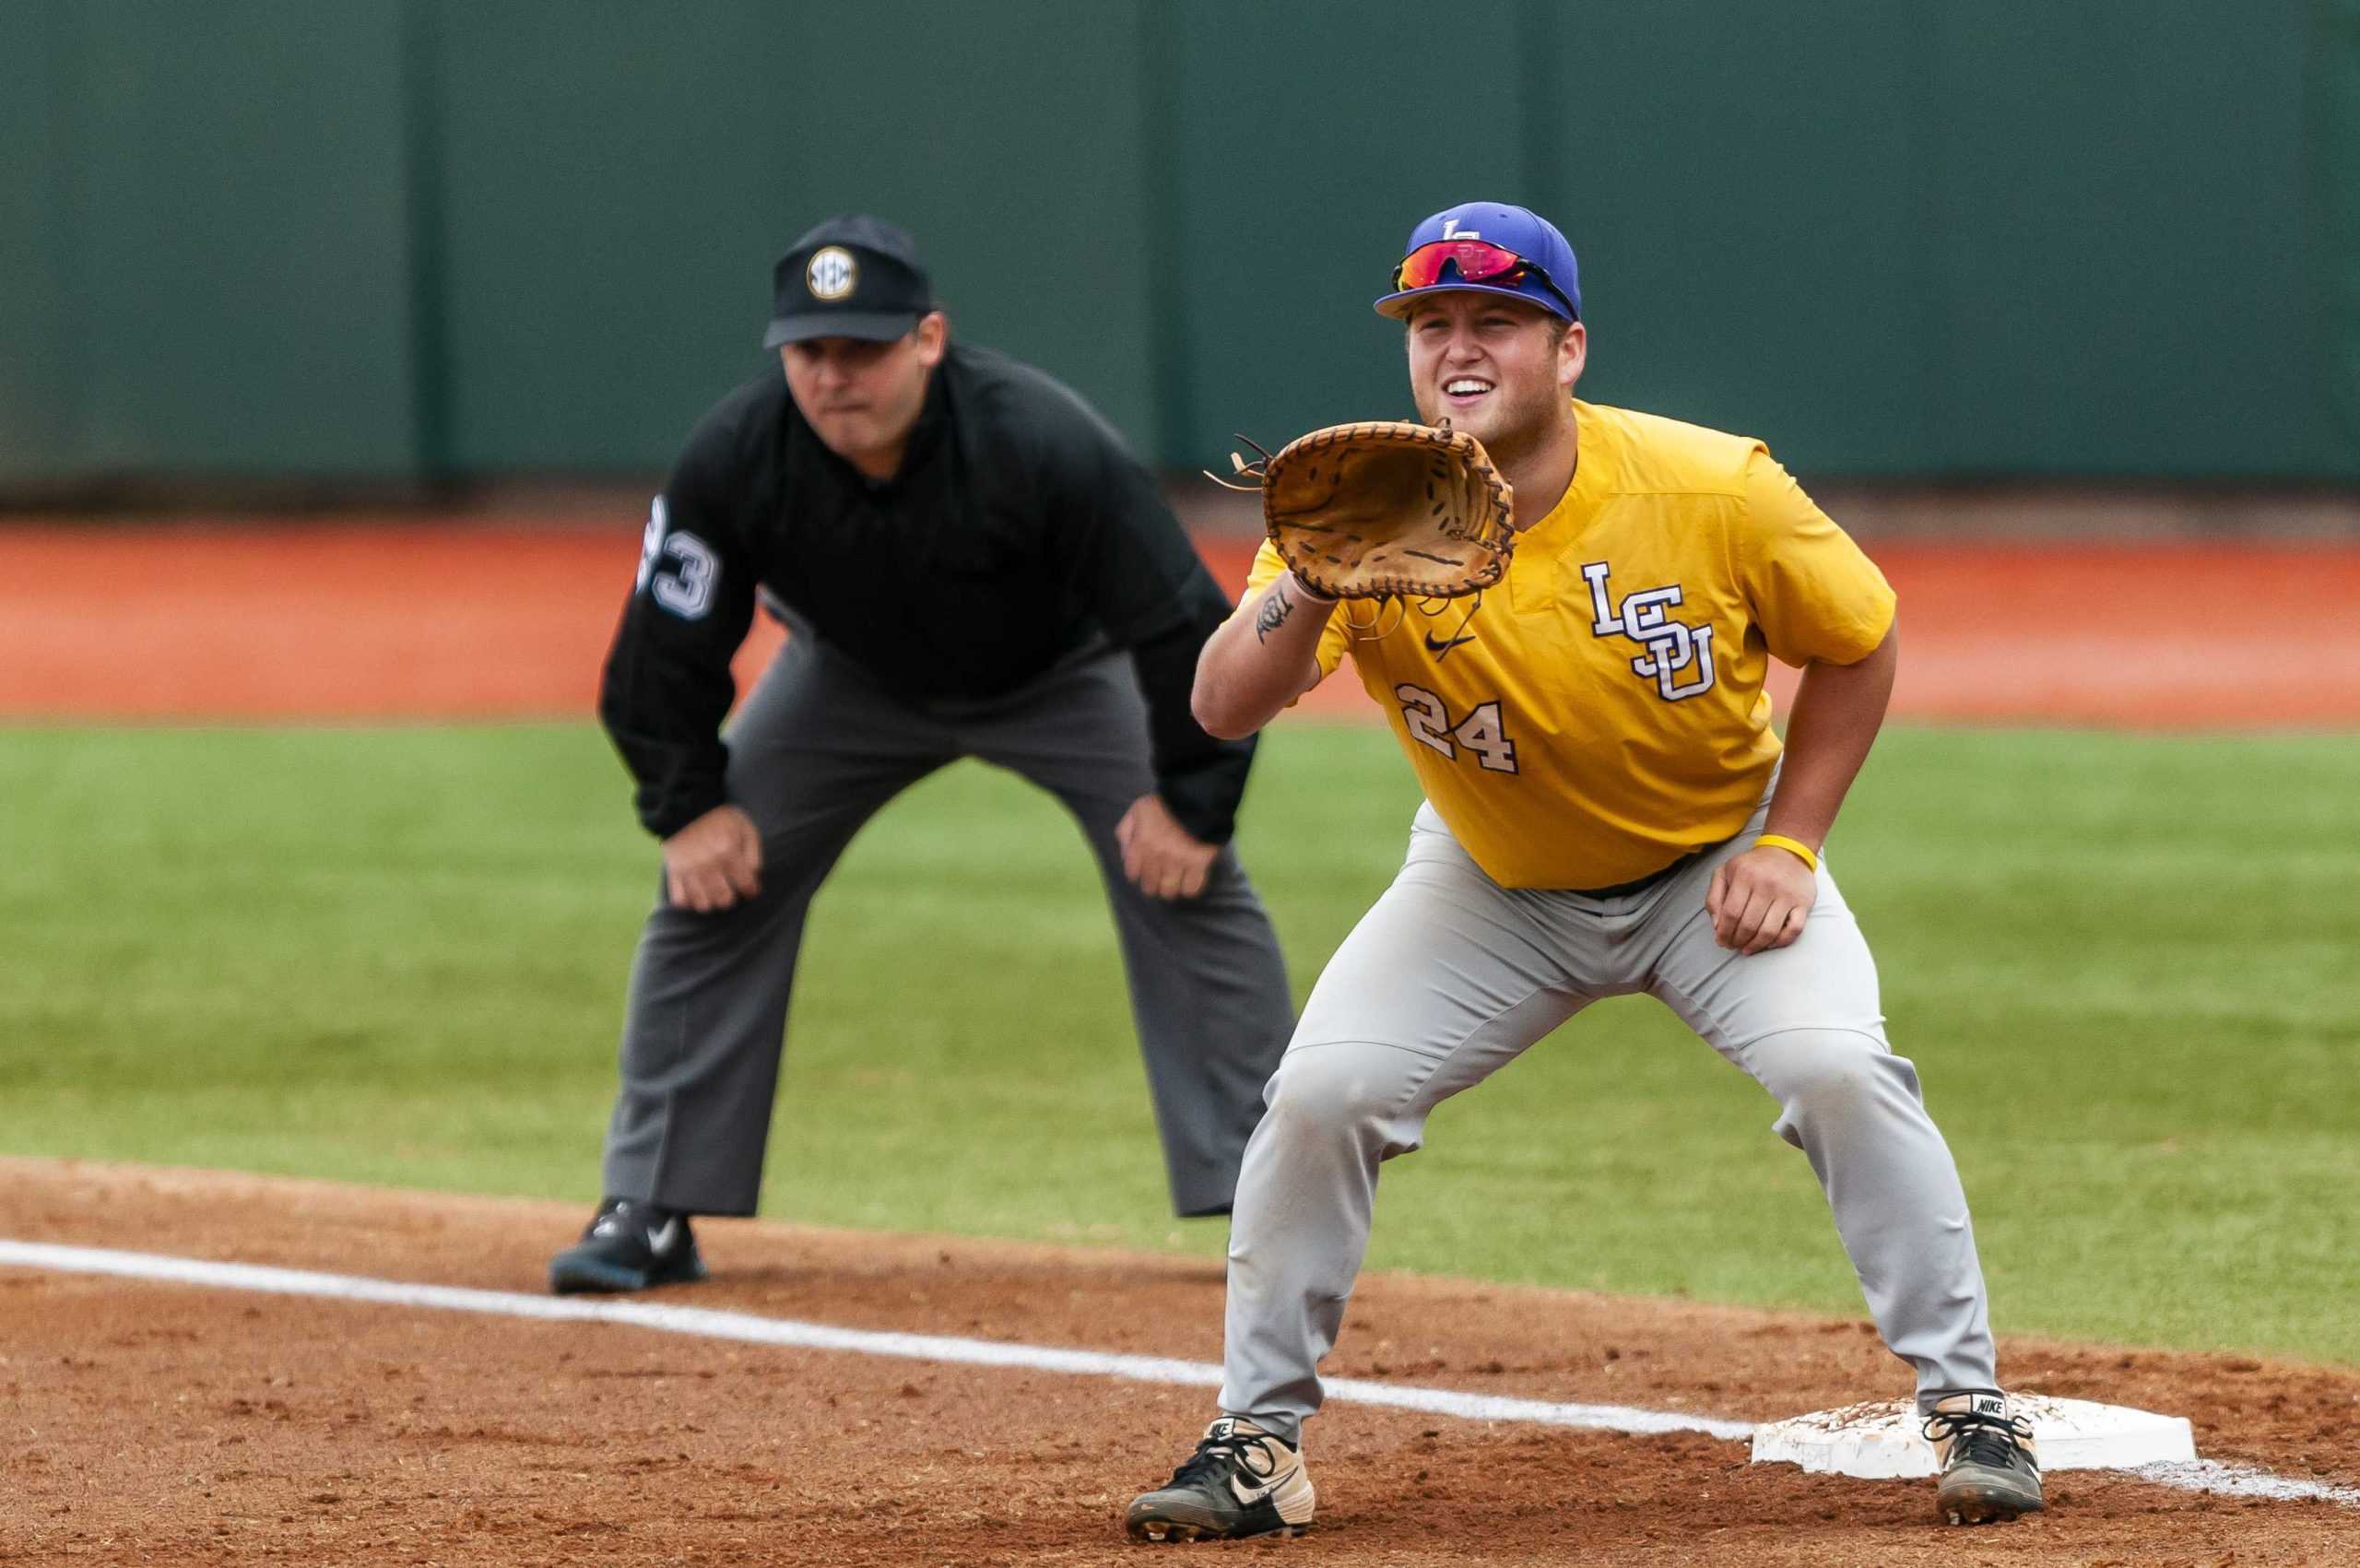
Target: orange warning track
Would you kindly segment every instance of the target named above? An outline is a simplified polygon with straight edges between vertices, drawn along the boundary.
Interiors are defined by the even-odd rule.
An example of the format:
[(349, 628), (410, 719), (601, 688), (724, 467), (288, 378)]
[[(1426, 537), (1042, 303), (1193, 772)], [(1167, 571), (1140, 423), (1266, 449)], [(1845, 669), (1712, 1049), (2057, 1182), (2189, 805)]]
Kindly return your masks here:
[[(363, 518), (259, 525), (210, 518), (172, 525), (0, 525), (0, 720), (133, 722), (565, 718), (590, 713), (601, 658), (637, 561), (637, 529)], [(2058, 723), (2144, 728), (2360, 727), (2360, 543), (1926, 542), (1895, 540), (1870, 546), (1901, 595), (1904, 658), (1894, 713), (1915, 720)], [(1305, 701), (1311, 712), (1370, 718), (1374, 711), (1347, 673)], [(1242, 584), (1253, 540), (1206, 539), (1204, 552), (1225, 585)], [(763, 622), (738, 661), (742, 683), (776, 647), (777, 629)], [(1780, 669), (1782, 701), (1794, 677)]]

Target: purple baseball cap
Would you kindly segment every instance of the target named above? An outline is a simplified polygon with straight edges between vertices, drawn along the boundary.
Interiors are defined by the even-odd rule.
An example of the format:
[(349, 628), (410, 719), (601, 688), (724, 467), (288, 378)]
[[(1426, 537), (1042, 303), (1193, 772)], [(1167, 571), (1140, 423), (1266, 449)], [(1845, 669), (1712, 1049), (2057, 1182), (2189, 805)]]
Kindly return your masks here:
[(1405, 320), (1419, 299), (1446, 290), (1483, 291), (1523, 300), (1570, 322), (1581, 319), (1577, 261), (1569, 242), (1552, 224), (1526, 207), (1504, 204), (1470, 201), (1428, 217), (1413, 230), (1396, 274), (1397, 286), (1422, 276), (1426, 281), (1401, 288), (1374, 301), (1379, 314)]

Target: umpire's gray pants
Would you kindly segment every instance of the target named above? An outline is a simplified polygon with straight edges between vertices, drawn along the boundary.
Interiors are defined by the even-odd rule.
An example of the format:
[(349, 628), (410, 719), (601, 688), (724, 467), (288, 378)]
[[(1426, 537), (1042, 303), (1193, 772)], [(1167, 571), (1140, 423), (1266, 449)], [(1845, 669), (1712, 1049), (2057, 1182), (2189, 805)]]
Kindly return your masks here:
[(1292, 1025), (1292, 1001), (1275, 934), (1232, 848), (1224, 848), (1200, 897), (1170, 902), (1147, 897), (1123, 873), (1114, 829), (1127, 809), (1153, 787), (1145, 706), (1127, 656), (1101, 650), (1080, 655), (1010, 695), (985, 701), (916, 703), (886, 692), (854, 662), (798, 630), (750, 694), (729, 728), (728, 799), (749, 812), (763, 836), (761, 892), (728, 911), (699, 914), (659, 902), (647, 922), (633, 967), (620, 1053), (621, 1088), (604, 1149), (604, 1193), (698, 1215), (755, 1212), (797, 953), (809, 902), (856, 832), (897, 793), (945, 763), (970, 755), (1011, 770), (1054, 794), (1075, 815), (1097, 860), (1115, 919), (1175, 1211), (1186, 1216), (1228, 1210), (1243, 1150)]
[(1883, 1340), (1917, 1372), (1921, 1404), (1940, 1390), (1997, 1386), (1985, 1289), (1955, 1161), (1922, 1105), (1915, 1069), (1886, 1044), (1873, 961), (1855, 920), (1823, 866), (1806, 929), (1789, 947), (1746, 957), (1717, 946), (1703, 901), (1714, 869), (1761, 833), (1763, 812), (1738, 837), (1637, 894), (1604, 901), (1564, 890), (1504, 890), (1474, 863), (1428, 807), (1418, 814), (1402, 872), (1330, 960), (1268, 1092), (1268, 1110), (1249, 1145), (1232, 1223), (1221, 1409), (1293, 1439), (1322, 1400), (1316, 1367), (1334, 1343), (1367, 1243), (1380, 1161), (1419, 1149), (1427, 1114), (1443, 1100), (1482, 1080), (1596, 998), (1641, 991), (1658, 997), (1781, 1104), (1774, 1130), (1811, 1159)]

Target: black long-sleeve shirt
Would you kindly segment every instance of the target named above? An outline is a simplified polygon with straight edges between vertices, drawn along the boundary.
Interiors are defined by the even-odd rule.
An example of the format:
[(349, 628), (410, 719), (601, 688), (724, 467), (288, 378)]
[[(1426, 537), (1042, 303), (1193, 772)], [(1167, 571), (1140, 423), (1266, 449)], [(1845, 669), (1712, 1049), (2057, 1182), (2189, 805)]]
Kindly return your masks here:
[(637, 812), (649, 831), (667, 837), (723, 801), (726, 750), (718, 730), (736, 696), (730, 666), (764, 587), (890, 690), (913, 699), (994, 697), (1025, 684), (1098, 635), (1129, 651), (1147, 700), (1157, 792), (1188, 831), (1212, 843), (1230, 839), (1254, 743), (1214, 741), (1193, 720), (1188, 701), (1198, 651), (1231, 608), (1149, 477), (1105, 422), (1074, 393), (1043, 372), (991, 351), (953, 343), (938, 367), (895, 477), (874, 482), (825, 446), (803, 418), (775, 366), (725, 397), (693, 430), (648, 523), (640, 573), (605, 666), (599, 714), (637, 782)]

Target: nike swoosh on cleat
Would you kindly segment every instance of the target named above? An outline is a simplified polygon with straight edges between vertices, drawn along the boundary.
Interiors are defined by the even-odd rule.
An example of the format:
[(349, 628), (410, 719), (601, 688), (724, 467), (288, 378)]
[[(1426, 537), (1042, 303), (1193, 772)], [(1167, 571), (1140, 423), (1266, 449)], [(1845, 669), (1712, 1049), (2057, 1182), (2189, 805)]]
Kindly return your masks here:
[(670, 1251), (679, 1234), (680, 1221), (677, 1216), (668, 1220), (661, 1226), (646, 1232), (646, 1238), (651, 1250), (660, 1255)]

